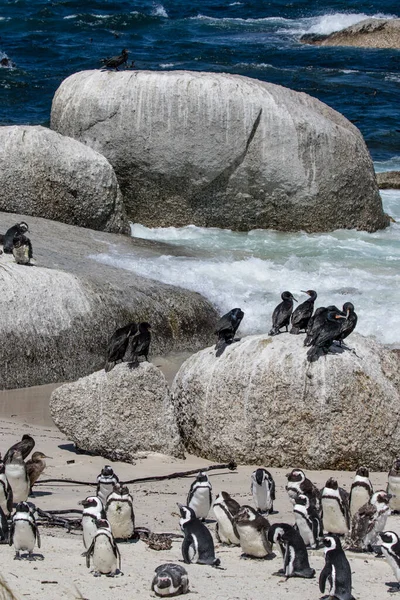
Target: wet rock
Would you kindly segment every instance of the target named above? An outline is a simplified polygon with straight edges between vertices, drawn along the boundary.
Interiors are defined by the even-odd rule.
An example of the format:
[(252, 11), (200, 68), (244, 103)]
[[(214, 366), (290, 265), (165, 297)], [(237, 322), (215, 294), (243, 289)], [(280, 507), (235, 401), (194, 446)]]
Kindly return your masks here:
[(378, 183), (380, 189), (400, 189), (400, 171), (389, 171), (376, 174)]
[(369, 18), (349, 27), (337, 32), (324, 36), (313, 34), (306, 34), (302, 36), (300, 42), (311, 44), (325, 46), (353, 46), (371, 48), (391, 48), (396, 49), (400, 48), (400, 19)]

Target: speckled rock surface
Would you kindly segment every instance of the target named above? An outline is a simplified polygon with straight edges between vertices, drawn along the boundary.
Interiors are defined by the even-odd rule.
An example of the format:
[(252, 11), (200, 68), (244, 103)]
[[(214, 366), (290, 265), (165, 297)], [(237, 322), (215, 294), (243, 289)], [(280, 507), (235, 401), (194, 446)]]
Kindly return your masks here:
[(122, 197), (114, 170), (105, 157), (73, 139), (59, 134), (47, 128), (39, 126), (0, 126), (0, 210), (25, 214), (59, 221), (70, 224), (106, 231), (120, 233), (129, 233), (129, 226), (122, 202)]
[(324, 46), (353, 46), (367, 48), (385, 48), (400, 49), (400, 19), (368, 18), (344, 29), (326, 36), (310, 34), (302, 36), (301, 42)]
[(124, 205), (131, 220), (150, 227), (195, 225), (228, 228), (245, 231), (257, 228), (270, 228), (285, 231), (325, 231), (340, 228), (354, 228), (372, 231), (387, 226), (389, 222), (383, 211), (372, 162), (360, 131), (342, 115), (311, 96), (272, 84), (236, 75), (185, 71), (154, 72), (150, 71), (134, 71), (116, 72), (95, 70), (76, 73), (62, 82), (53, 99), (51, 118), (51, 128), (86, 144), (106, 156), (115, 169), (124, 198)]
[(59, 429), (81, 449), (115, 460), (131, 461), (147, 452), (155, 452), (183, 458), (183, 449), (174, 415), (170, 392), (164, 376), (158, 368), (151, 363), (143, 362), (136, 368), (131, 370), (126, 363), (117, 365), (108, 374), (103, 370), (94, 373), (75, 382), (66, 384), (56, 389), (52, 394), (50, 401), (50, 409), (53, 420)]
[(377, 173), (377, 178), (378, 184), (380, 189), (400, 189), (400, 171), (388, 171), (386, 172)]
[(304, 337), (284, 334), (272, 338), (265, 335), (247, 337), (227, 348), (220, 358), (216, 358), (214, 348), (208, 348), (192, 356), (183, 364), (174, 381), (173, 390), (176, 414), (185, 446), (189, 452), (214, 460), (234, 459), (239, 462), (280, 467), (292, 465), (313, 469), (356, 469), (361, 463), (373, 470), (386, 468), (399, 453), (400, 441), (400, 363), (398, 354), (370, 339), (354, 333), (346, 340), (354, 352), (349, 350), (328, 355), (311, 364), (307, 362), (303, 343)]

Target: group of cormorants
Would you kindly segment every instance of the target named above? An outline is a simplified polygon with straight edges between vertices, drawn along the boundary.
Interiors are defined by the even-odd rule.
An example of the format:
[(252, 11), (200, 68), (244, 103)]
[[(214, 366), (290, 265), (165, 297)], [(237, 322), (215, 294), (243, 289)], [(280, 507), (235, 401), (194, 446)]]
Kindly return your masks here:
[(112, 335), (108, 344), (105, 367), (105, 371), (108, 372), (120, 361), (127, 362), (130, 368), (134, 368), (138, 365), (140, 355), (147, 361), (151, 339), (151, 332), (150, 334), (151, 325), (147, 322), (138, 323), (132, 322), (118, 329)]
[[(281, 333), (281, 329), (285, 327), (287, 333), (291, 324), (290, 334), (298, 334), (303, 331), (306, 335), (304, 345), (310, 348), (307, 353), (308, 362), (316, 361), (322, 353), (327, 354), (333, 342), (337, 341), (341, 347), (344, 339), (355, 329), (357, 322), (357, 315), (351, 302), (347, 302), (343, 305), (342, 310), (333, 305), (326, 307), (318, 307), (314, 313), (314, 304), (317, 297), (317, 292), (313, 290), (301, 291), (310, 296), (293, 311), (294, 304), (297, 300), (290, 291), (285, 291), (281, 294), (282, 302), (277, 305), (273, 312), (272, 319), (272, 327), (268, 334), (272, 336)], [(232, 343), (237, 330), (244, 316), (244, 312), (239, 308), (235, 308), (223, 315), (217, 324), (215, 334), (219, 336), (215, 347), (217, 356), (221, 355), (227, 345)]]

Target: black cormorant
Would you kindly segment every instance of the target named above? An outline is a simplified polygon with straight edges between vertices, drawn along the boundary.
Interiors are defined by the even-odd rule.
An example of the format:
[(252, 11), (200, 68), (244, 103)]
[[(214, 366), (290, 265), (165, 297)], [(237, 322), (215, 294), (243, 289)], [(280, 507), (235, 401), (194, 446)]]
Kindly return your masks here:
[(306, 331), (306, 337), (304, 341), (304, 346), (310, 346), (313, 338), (325, 321), (327, 313), (330, 311), (335, 311), (340, 312), (338, 308), (334, 305), (331, 305), (327, 307), (321, 307), (317, 308), (314, 314), (310, 319)]
[(18, 442), (9, 448), (4, 457), (3, 462), (6, 463), (12, 452), (16, 450), (20, 451), (24, 460), (25, 460), (30, 453), (33, 449), (35, 445), (34, 439), (28, 434), (24, 434), (20, 442)]
[(339, 336), (334, 339), (338, 340), (340, 345), (342, 345), (342, 340), (351, 334), (354, 330), (356, 326), (358, 319), (356, 312), (355, 314), (354, 305), (350, 302), (348, 302), (343, 305), (343, 312), (346, 316), (346, 320), (341, 322), (341, 327)]
[(112, 335), (108, 344), (105, 370), (107, 372), (111, 370), (120, 359), (122, 361), (128, 345), (129, 336), (135, 335), (138, 331), (138, 326), (134, 321), (118, 329)]
[(230, 311), (221, 317), (216, 326), (215, 332), (214, 333), (218, 335), (218, 340), (214, 349), (219, 350), (225, 344), (230, 344), (233, 340), (237, 330), (244, 316), (244, 312), (239, 308), (235, 308)]
[(11, 254), (13, 250), (14, 244), (14, 238), (17, 234), (22, 235), (29, 231), (29, 228), (26, 222), (21, 222), (16, 224), (7, 230), (3, 237), (3, 247), (4, 253)]
[(326, 313), (322, 313), (323, 317), (323, 321), (320, 326), (315, 332), (310, 344), (311, 348), (307, 351), (307, 360), (310, 362), (316, 361), (320, 354), (320, 349), (325, 354), (329, 353), (329, 348), (340, 332), (342, 324), (341, 321), (347, 318), (345, 316), (341, 311), (334, 307), (328, 307)]
[(117, 71), (119, 70), (118, 67), (127, 62), (128, 56), (128, 51), (125, 49), (123, 49), (120, 55), (109, 58), (103, 59), (101, 59), (101, 63), (102, 61), (104, 66), (103, 68), (113, 68)]
[(317, 292), (313, 290), (304, 291), (300, 290), (304, 293), (308, 294), (310, 297), (296, 308), (293, 312), (291, 316), (291, 321), (292, 327), (290, 331), (291, 334), (298, 334), (302, 330), (306, 330), (309, 321), (312, 316), (314, 308), (314, 303), (317, 297)]
[(129, 365), (132, 369), (139, 364), (139, 356), (143, 356), (147, 362), (151, 338), (151, 334), (149, 330), (152, 326), (147, 322), (141, 322), (139, 325), (139, 331), (134, 335), (129, 337), (127, 350), (123, 361), (130, 363)]
[(279, 334), (282, 327), (286, 327), (286, 332), (288, 331), (288, 327), (293, 309), (293, 300), (297, 302), (297, 301), (294, 297), (289, 291), (286, 291), (281, 294), (282, 301), (274, 310), (272, 317), (272, 327), (268, 334), (272, 336)]

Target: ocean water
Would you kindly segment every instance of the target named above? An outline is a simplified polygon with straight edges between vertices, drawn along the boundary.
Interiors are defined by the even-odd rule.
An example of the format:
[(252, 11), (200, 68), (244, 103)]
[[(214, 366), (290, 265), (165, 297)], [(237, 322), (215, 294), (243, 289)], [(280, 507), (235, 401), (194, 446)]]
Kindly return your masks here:
[[(268, 2), (264, 0), (195, 0), (189, 3), (180, 0), (157, 2), (145, 0), (3, 0), (0, 4), (0, 58), (9, 57), (11, 67), (0, 69), (0, 124), (48, 124), (52, 97), (61, 81), (75, 71), (100, 67), (100, 58), (117, 54), (126, 47), (137, 69), (185, 69), (235, 73), (282, 85), (315, 96), (342, 113), (359, 127), (370, 150), (377, 171), (400, 169), (400, 51), (350, 48), (321, 48), (300, 44), (299, 39), (303, 33), (330, 33), (371, 16), (400, 17), (400, 5), (392, 0), (355, 1), (285, 0)], [(289, 289), (301, 301), (305, 298), (300, 289), (317, 289), (319, 304), (353, 302), (359, 315), (358, 331), (400, 347), (400, 321), (398, 314), (400, 299), (400, 224), (394, 222), (387, 230), (371, 234), (352, 231), (338, 231), (325, 234), (288, 234), (258, 230), (246, 234), (191, 226), (183, 228), (149, 229), (138, 224), (132, 225), (132, 234), (137, 237), (164, 241), (187, 250), (187, 256), (164, 255), (151, 260), (132, 255), (107, 254), (95, 258), (144, 275), (198, 291), (210, 299), (222, 313), (238, 305), (246, 312), (241, 331), (247, 333), (266, 331), (282, 290)], [(386, 191), (381, 194), (387, 212), (400, 221), (400, 192)]]

